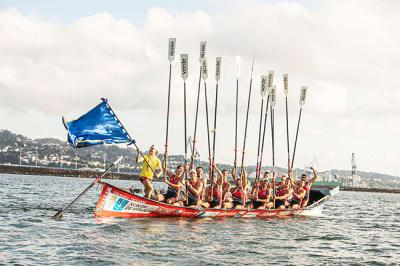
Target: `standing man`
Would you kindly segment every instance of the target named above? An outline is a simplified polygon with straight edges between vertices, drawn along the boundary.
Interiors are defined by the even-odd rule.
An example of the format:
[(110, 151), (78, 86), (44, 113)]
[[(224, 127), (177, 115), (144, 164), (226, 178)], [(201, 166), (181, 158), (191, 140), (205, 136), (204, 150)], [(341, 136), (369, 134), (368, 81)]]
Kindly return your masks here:
[(152, 185), (153, 176), (155, 173), (157, 178), (161, 176), (163, 172), (161, 164), (161, 162), (157, 156), (158, 152), (158, 150), (155, 145), (152, 145), (149, 150), (148, 154), (144, 155), (144, 157), (140, 156), (140, 153), (138, 149), (137, 151), (136, 162), (137, 163), (143, 162), (142, 166), (142, 170), (140, 176), (140, 180), (144, 187), (145, 197), (147, 198), (151, 198), (153, 191), (153, 183)]

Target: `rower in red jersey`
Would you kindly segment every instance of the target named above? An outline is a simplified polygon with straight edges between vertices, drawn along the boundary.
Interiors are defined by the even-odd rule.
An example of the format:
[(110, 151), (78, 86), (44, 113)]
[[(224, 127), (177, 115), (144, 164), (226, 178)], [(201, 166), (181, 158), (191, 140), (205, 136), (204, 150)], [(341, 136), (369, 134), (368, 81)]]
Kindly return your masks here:
[(268, 208), (269, 209), (273, 207), (273, 202), (270, 201), (272, 194), (271, 184), (268, 181), (268, 179), (263, 179), (256, 188), (255, 191), (255, 197), (253, 200), (253, 205), (254, 209), (264, 209)]
[(220, 170), (216, 165), (214, 162), (214, 168), (218, 174), (220, 178), (219, 179), (219, 183), (222, 187), (222, 202), (225, 202), (227, 199), (227, 195), (230, 190), (231, 186), (231, 185), (228, 180), (228, 175), (229, 175), (228, 171), (224, 169), (225, 170), (220, 171)]
[(167, 176), (168, 174), (168, 179), (166, 178), (165, 177), (164, 182), (168, 185), (167, 192), (164, 194), (159, 194), (155, 196), (156, 200), (165, 202), (169, 204), (173, 204), (178, 202), (180, 199), (180, 193), (183, 186), (185, 182), (184, 177), (184, 167), (183, 165), (179, 165), (176, 169), (174, 174), (170, 169), (165, 169)]
[(216, 175), (213, 175), (211, 179), (211, 183), (207, 188), (205, 194), (205, 199), (203, 200), (199, 200), (199, 205), (206, 208), (221, 208), (222, 204), (222, 187), (219, 183), (217, 179)]

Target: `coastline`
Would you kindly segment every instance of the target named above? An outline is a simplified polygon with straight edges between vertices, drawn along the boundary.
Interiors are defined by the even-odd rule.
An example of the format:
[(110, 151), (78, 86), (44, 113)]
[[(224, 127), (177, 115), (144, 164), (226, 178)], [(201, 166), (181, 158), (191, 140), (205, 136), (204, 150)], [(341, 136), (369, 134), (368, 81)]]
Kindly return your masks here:
[[(33, 175), (42, 176), (57, 176), (66, 177), (89, 178), (94, 178), (102, 172), (96, 171), (68, 169), (54, 168), (46, 167), (26, 166), (12, 165), (0, 165), (0, 173), (5, 174)], [(128, 180), (141, 180), (138, 174), (119, 173), (115, 172), (110, 172), (103, 178), (105, 179)]]

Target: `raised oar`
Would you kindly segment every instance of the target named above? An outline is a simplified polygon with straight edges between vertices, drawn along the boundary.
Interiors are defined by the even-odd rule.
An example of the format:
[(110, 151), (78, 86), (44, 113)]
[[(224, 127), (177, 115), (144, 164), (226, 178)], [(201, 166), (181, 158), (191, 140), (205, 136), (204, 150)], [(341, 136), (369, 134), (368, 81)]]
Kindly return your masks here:
[(250, 105), (251, 93), (253, 76), (254, 62), (254, 56), (252, 64), (250, 81), (248, 99), (247, 108), (245, 124), (245, 128), (243, 145), (242, 154), (241, 165), (240, 170), (240, 174), (241, 176), (244, 170), (244, 161), (246, 144), (247, 132), (248, 122), (248, 118)]
[(68, 205), (63, 209), (58, 211), (53, 217), (52, 215), (52, 219), (57, 220), (61, 219), (63, 214), (64, 213), (75, 203), (85, 194), (108, 173), (114, 167), (121, 161), (123, 157), (121, 156), (99, 176), (81, 193)]
[(221, 67), (221, 57), (216, 57), (216, 71), (215, 75), (216, 83), (215, 101), (214, 118), (213, 137), (213, 146), (212, 157), (211, 172), (211, 176), (213, 176), (214, 170), (213, 163), (214, 165), (215, 159), (216, 137), (217, 117), (218, 95), (218, 90), (220, 77)]
[(290, 176), (291, 172), (290, 153), (289, 135), (289, 131), (288, 112), (288, 74), (283, 74), (284, 91), (285, 95), (285, 99), (286, 115), (286, 124), (287, 142), (287, 148), (288, 170), (288, 176)]
[(300, 100), (299, 102), (300, 108), (298, 120), (296, 134), (294, 148), (293, 152), (291, 165), (291, 169), (293, 169), (295, 155), (296, 151), (298, 136), (299, 129), (301, 117), (303, 107), (305, 103), (308, 87), (304, 86), (302, 86), (301, 89)]
[[(169, 76), (168, 91), (167, 110), (166, 129), (165, 150), (164, 155), (164, 159), (165, 167), (167, 167), (168, 151), (168, 143), (169, 123), (170, 102), (171, 83), (171, 79), (172, 63), (174, 61), (175, 55), (176, 42), (176, 38), (169, 38), (168, 54), (169, 66)], [(166, 177), (167, 173), (168, 172), (164, 171), (164, 180)]]
[[(273, 192), (275, 196), (276, 187), (275, 180), (275, 148), (274, 144), (275, 140), (274, 135), (274, 110), (276, 102), (276, 87), (274, 86), (272, 86), (271, 94), (270, 96), (271, 104), (270, 108), (271, 114), (271, 127), (272, 147), (272, 158), (273, 174), (272, 172), (273, 178)], [(274, 197), (273, 206), (275, 209), (275, 199)]]
[[(183, 80), (184, 84), (184, 137), (185, 139), (184, 144), (184, 148), (185, 156), (184, 154), (185, 174), (185, 181), (186, 191), (187, 193), (188, 189), (188, 178), (186, 166), (187, 164), (187, 125), (186, 104), (186, 81), (188, 77), (188, 54), (181, 54), (181, 76)], [(188, 194), (186, 193), (186, 203), (188, 206)]]
[(236, 91), (235, 118), (235, 144), (234, 153), (235, 151), (234, 159), (234, 163), (233, 168), (232, 175), (234, 179), (236, 178), (237, 168), (237, 141), (238, 121), (238, 94), (239, 86), (240, 66), (240, 57), (238, 56), (236, 56)]
[(265, 136), (267, 120), (268, 110), (269, 110), (270, 96), (272, 88), (273, 78), (274, 73), (273, 71), (269, 71), (268, 73), (267, 80), (267, 87), (268, 93), (267, 102), (265, 110), (264, 126), (263, 131), (263, 135), (261, 147), (260, 162), (259, 161), (260, 169), (260, 173), (261, 173), (263, 157), (264, 150)]
[(206, 51), (206, 43), (205, 41), (200, 43), (200, 59), (199, 57), (200, 64), (200, 68), (198, 86), (197, 101), (196, 106), (195, 121), (193, 139), (193, 143), (191, 153), (190, 170), (192, 170), (194, 165), (194, 160), (196, 149), (195, 150), (196, 138), (197, 129), (198, 113), (199, 104), (200, 92), (201, 85), (202, 67), (202, 61), (205, 57)]
[(207, 135), (209, 162), (209, 176), (211, 173), (212, 164), (211, 159), (212, 159), (211, 154), (211, 150), (210, 131), (209, 123), (208, 106), (207, 86), (208, 70), (207, 60), (205, 57), (202, 62), (202, 77), (204, 84), (205, 100), (206, 120), (207, 131)]
[(262, 98), (261, 101), (261, 110), (260, 114), (259, 131), (258, 141), (257, 152), (256, 171), (256, 178), (257, 182), (259, 182), (260, 170), (259, 160), (260, 156), (260, 150), (261, 134), (262, 124), (263, 110), (264, 98), (266, 94), (267, 89), (267, 76), (263, 75), (262, 77), (261, 75), (261, 80), (260, 93)]

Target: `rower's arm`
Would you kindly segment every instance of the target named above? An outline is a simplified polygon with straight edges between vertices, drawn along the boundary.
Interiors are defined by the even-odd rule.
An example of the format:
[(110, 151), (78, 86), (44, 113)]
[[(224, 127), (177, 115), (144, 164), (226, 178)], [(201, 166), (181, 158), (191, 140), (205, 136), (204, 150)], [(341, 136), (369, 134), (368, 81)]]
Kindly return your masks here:
[(178, 184), (173, 184), (167, 180), (164, 182), (167, 183), (169, 186), (175, 190), (179, 190), (182, 186), (182, 183), (180, 182), (176, 183)]
[(318, 178), (319, 177), (317, 172), (312, 166), (311, 169), (313, 171), (313, 175), (314, 177), (310, 180), (308, 181), (310, 188), (311, 186)]
[(228, 185), (227, 188), (223, 189), (222, 195), (222, 199), (225, 201), (227, 193), (230, 191), (231, 185), (228, 181)]
[(189, 181), (188, 185), (191, 189), (191, 190), (196, 197), (199, 196), (200, 192), (201, 193), (203, 187), (203, 183), (201, 181), (200, 183), (200, 187), (197, 189), (193, 187), (190, 183)]
[(223, 175), (219, 168), (217, 167), (215, 163), (214, 164), (214, 168), (218, 174), (219, 178), (218, 182), (221, 186), (222, 185)]

